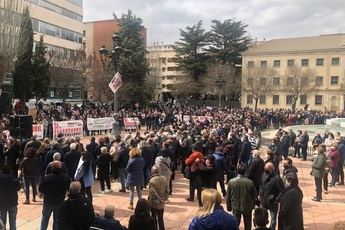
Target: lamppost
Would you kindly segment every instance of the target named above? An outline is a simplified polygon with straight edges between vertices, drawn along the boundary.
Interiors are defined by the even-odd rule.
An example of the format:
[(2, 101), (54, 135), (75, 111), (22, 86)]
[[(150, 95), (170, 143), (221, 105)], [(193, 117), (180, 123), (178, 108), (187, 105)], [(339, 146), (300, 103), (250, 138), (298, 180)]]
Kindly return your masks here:
[[(115, 31), (112, 36), (113, 44), (113, 50), (111, 51), (107, 50), (104, 45), (99, 49), (100, 56), (104, 71), (109, 71), (111, 65), (108, 64), (112, 63), (113, 65), (116, 73), (119, 72), (119, 67), (120, 55), (123, 53), (127, 54), (131, 51), (120, 46), (119, 47), (120, 37)], [(118, 105), (117, 92), (115, 92), (114, 95), (114, 112), (113, 135), (115, 136), (120, 135), (120, 132), (118, 118)], [(108, 63), (105, 62), (108, 60)]]
[(221, 107), (222, 93), (221, 88), (222, 90), (222, 88), (225, 83), (225, 79), (224, 81), (222, 75), (219, 75), (217, 80), (215, 80), (215, 83), (218, 89), (219, 93), (218, 98), (219, 96), (218, 106)]

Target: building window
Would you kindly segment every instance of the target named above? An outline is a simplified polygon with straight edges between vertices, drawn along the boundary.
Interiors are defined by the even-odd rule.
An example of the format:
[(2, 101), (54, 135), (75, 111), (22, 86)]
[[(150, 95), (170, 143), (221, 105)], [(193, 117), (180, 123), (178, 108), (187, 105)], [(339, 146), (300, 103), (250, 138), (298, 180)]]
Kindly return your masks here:
[(247, 95), (247, 104), (253, 104), (253, 96), (251, 95)]
[(55, 97), (55, 93), (52, 89), (50, 92), (50, 97), (53, 98)]
[(280, 60), (274, 60), (274, 67), (280, 67)]
[(332, 66), (336, 66), (340, 65), (340, 58), (332, 58)]
[(286, 103), (287, 105), (291, 105), (292, 103), (292, 96), (291, 95), (287, 95), (286, 98)]
[(266, 104), (266, 96), (261, 96), (259, 99), (259, 103), (262, 104)]
[(301, 64), (301, 66), (307, 67), (309, 64), (309, 60), (307, 59), (302, 59)]
[(316, 66), (323, 66), (324, 64), (324, 59), (323, 58), (319, 58), (317, 59), (316, 60)]
[(295, 60), (291, 59), (287, 61), (287, 66), (290, 66), (288, 67), (293, 66), (294, 66), (294, 61)]
[(280, 84), (280, 78), (278, 77), (274, 77), (273, 80), (273, 85), (275, 86), (279, 86)]
[(322, 95), (315, 95), (315, 105), (322, 105)]
[(273, 95), (273, 103), (274, 105), (278, 105), (279, 103), (279, 95)]
[(317, 77), (316, 78), (316, 85), (318, 86), (322, 86), (323, 84), (323, 77), (319, 76)]
[(261, 67), (267, 67), (267, 61), (261, 61)]
[(306, 105), (307, 103), (307, 95), (301, 95), (300, 98), (300, 104), (302, 105)]
[(248, 61), (248, 68), (253, 68), (254, 66), (254, 62), (252, 61)]
[(331, 85), (338, 85), (338, 76), (331, 76)]

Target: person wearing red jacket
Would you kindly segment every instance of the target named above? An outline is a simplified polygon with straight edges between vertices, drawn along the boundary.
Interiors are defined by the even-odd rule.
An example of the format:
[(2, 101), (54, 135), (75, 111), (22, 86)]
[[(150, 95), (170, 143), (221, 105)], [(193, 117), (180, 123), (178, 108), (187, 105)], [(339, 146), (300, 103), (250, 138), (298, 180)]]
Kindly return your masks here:
[[(196, 190), (197, 190), (198, 197), (201, 197), (201, 187), (199, 175), (195, 172), (197, 168), (202, 168), (204, 160), (204, 156), (201, 152), (202, 145), (198, 143), (195, 143), (192, 147), (192, 153), (185, 161), (186, 168), (185, 170), (187, 171), (186, 174), (189, 174), (189, 191), (190, 193), (189, 198), (185, 199), (188, 201), (194, 202), (195, 189)], [(202, 206), (201, 202), (202, 201), (198, 199), (199, 204), (200, 208)]]

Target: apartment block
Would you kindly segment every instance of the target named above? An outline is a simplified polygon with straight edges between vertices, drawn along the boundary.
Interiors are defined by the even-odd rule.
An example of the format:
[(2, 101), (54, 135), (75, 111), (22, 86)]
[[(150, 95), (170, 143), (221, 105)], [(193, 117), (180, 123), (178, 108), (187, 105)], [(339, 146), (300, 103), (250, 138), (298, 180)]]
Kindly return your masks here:
[[(288, 67), (295, 65), (305, 68), (309, 68), (315, 71), (316, 75), (314, 80), (318, 88), (307, 95), (302, 95), (297, 102), (296, 107), (303, 109), (307, 104), (312, 109), (344, 110), (345, 102), (345, 34), (329, 34), (317, 36), (294, 38), (276, 39), (260, 43), (242, 54), (243, 57), (242, 62), (243, 73), (248, 68), (252, 68), (256, 65), (273, 67), (276, 71), (276, 76), (272, 79), (273, 85), (273, 90), (267, 95), (259, 99), (258, 108), (271, 108), (269, 109), (291, 108), (292, 100), (291, 96), (284, 92), (284, 89), (278, 90), (282, 83), (282, 79)], [(242, 89), (242, 107), (254, 107), (254, 101), (252, 95), (249, 95)], [(247, 81), (244, 75), (242, 81)]]

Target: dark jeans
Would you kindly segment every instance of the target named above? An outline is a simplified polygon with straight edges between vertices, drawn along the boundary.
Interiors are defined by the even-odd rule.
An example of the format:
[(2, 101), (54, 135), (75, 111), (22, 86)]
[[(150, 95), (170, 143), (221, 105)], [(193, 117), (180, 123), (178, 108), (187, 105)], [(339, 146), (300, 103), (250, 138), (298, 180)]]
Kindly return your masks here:
[(88, 197), (92, 204), (93, 198), (93, 196), (91, 190), (91, 186), (87, 187), (85, 187), (83, 179), (78, 180), (80, 181), (81, 185), (81, 193), (82, 195)]
[(200, 207), (202, 206), (201, 197), (201, 192), (202, 190), (200, 185), (200, 181), (198, 177), (193, 174), (190, 175), (189, 183), (189, 187), (190, 199), (194, 200), (195, 194), (195, 190), (197, 190), (197, 194), (198, 202)]
[(2, 210), (0, 210), (0, 217), (5, 227), (6, 227), (7, 214), (8, 212), (9, 220), (9, 226), (10, 226), (9, 230), (16, 230), (16, 222), (17, 210), (17, 206), (15, 206), (8, 209)]
[(331, 168), (331, 175), (332, 179), (331, 182), (332, 186), (335, 186), (335, 183), (338, 182), (339, 176), (338, 177), (338, 172), (337, 168)]
[(104, 191), (105, 189), (105, 182), (109, 191), (111, 189), (110, 180), (109, 173), (106, 175), (101, 175), (100, 178), (100, 182), (101, 190)]
[(344, 176), (343, 163), (339, 163), (338, 166), (338, 174), (340, 178), (339, 179), (338, 178), (339, 182), (344, 183)]
[[(156, 209), (152, 208), (151, 210), (152, 214), (153, 219), (154, 217), (155, 222), (158, 227), (159, 230), (165, 230), (164, 223), (163, 214), (164, 216), (164, 209)], [(157, 223), (158, 221), (158, 225)]]
[(233, 213), (236, 219), (238, 226), (240, 225), (241, 221), (241, 216), (243, 216), (244, 224), (244, 229), (247, 230), (251, 230), (252, 220), (252, 210), (244, 212), (235, 210), (233, 210)]
[(316, 198), (321, 200), (322, 198), (322, 178), (316, 178), (315, 176), (314, 181), (315, 179), (316, 193)]
[(144, 168), (144, 186), (146, 187), (148, 184), (150, 176), (150, 170), (148, 168)]
[(220, 187), (224, 198), (226, 194), (226, 191), (224, 181), (224, 177), (223, 180), (217, 180), (218, 183), (219, 181)]
[(323, 181), (323, 187), (325, 191), (328, 191), (328, 175), (329, 173), (328, 172), (324, 174)]
[(45, 204), (43, 205), (42, 214), (41, 225), (40, 230), (46, 230), (48, 227), (49, 221), (51, 214), (52, 212), (53, 214), (53, 230), (57, 230), (58, 228), (58, 221), (60, 206), (62, 205), (51, 205)]
[(277, 216), (278, 206), (276, 207), (274, 207), (270, 209), (269, 210), (271, 218), (271, 222), (270, 226), (271, 230), (275, 230), (276, 226), (276, 222)]
[(27, 200), (31, 199), (30, 198), (30, 185), (31, 185), (33, 193), (33, 198), (35, 198), (37, 194), (37, 178), (34, 176), (30, 177), (24, 177), (25, 191), (25, 195)]
[(125, 185), (126, 183), (127, 173), (125, 168), (118, 168), (119, 177), (121, 185), (121, 189), (125, 189), (126, 186)]
[(294, 145), (295, 150), (294, 155), (295, 158), (297, 156), (300, 157), (300, 146), (298, 145)]
[(301, 146), (301, 151), (303, 159), (304, 160), (308, 159), (307, 158), (307, 146)]

